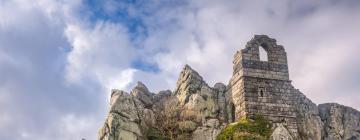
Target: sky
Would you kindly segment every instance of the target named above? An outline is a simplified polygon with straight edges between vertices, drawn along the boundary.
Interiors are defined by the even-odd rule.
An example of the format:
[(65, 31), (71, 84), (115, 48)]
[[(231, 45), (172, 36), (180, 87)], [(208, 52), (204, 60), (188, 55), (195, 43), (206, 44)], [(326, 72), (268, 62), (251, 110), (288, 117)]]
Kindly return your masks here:
[(232, 61), (234, 53), (242, 48), (256, 34), (267, 34), (286, 48), (292, 84), (317, 104), (334, 101), (360, 110), (360, 38), (360, 0), (298, 0), (226, 0), (102, 0), (0, 0), (0, 139), (13, 140), (80, 140), (84, 138), (88, 140), (95, 140), (108, 111), (110, 90), (115, 88), (130, 91), (137, 81), (143, 81), (152, 92), (168, 89), (174, 90), (179, 73), (184, 65), (188, 64), (200, 73), (210, 86), (218, 82), (228, 83), (232, 72)]

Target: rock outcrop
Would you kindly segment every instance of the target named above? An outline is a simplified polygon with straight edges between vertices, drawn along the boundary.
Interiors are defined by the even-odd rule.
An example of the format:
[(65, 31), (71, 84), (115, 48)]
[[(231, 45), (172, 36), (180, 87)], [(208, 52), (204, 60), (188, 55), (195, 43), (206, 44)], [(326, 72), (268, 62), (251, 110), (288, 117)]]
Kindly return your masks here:
[[(259, 115), (267, 120), (271, 126), (265, 126), (273, 133), (265, 136), (273, 140), (294, 140), (298, 139), (307, 140), (356, 140), (360, 139), (360, 112), (352, 108), (337, 104), (322, 104), (318, 106), (292, 85), (289, 76), (286, 52), (283, 46), (277, 45), (276, 40), (263, 35), (256, 35), (252, 40), (247, 43), (246, 47), (235, 54), (234, 59), (233, 75), (228, 84), (218, 83), (212, 87), (207, 84), (199, 74), (188, 65), (185, 66), (181, 72), (174, 91), (165, 90), (155, 94), (149, 91), (147, 87), (142, 83), (138, 82), (134, 89), (129, 93), (119, 90), (113, 90), (111, 94), (110, 109), (108, 116), (103, 126), (99, 131), (99, 140), (136, 140), (159, 139), (182, 139), (205, 140), (215, 140), (222, 130), (230, 124), (234, 124), (242, 118), (251, 118)], [(268, 53), (268, 61), (261, 61), (259, 58), (259, 47), (263, 47)], [(247, 132), (237, 132), (237, 136), (247, 134)]]
[(138, 82), (136, 86), (131, 92), (132, 95), (141, 101), (146, 108), (151, 108), (153, 104), (152, 99), (153, 94), (148, 91), (148, 89), (143, 83), (139, 82)]
[(207, 83), (203, 81), (203, 79), (197, 72), (193, 70), (190, 66), (186, 65), (183, 70), (180, 74), (174, 94), (179, 100), (179, 108), (181, 108), (180, 115), (180, 119), (189, 121), (197, 124), (192, 131), (190, 136), (192, 139), (203, 140), (210, 140), (215, 139), (217, 134), (221, 131), (218, 131), (225, 126), (228, 121), (225, 114), (228, 114), (226, 107), (226, 93), (226, 89), (225, 85), (220, 83), (216, 84), (215, 88), (209, 87)]
[(141, 123), (142, 119), (139, 114), (141, 110), (139, 106), (141, 106), (141, 102), (137, 99), (132, 96), (128, 93), (118, 90), (113, 90), (112, 92), (110, 104), (111, 105), (109, 114), (105, 122), (104, 126), (100, 129), (99, 134), (99, 139), (105, 140), (109, 140), (132, 139), (146, 139), (142, 131)]
[(324, 133), (323, 135), (323, 139), (328, 140), (359, 140), (360, 138), (360, 112), (350, 107), (348, 107), (334, 103), (329, 103), (325, 104), (321, 104), (319, 105), (320, 115), (321, 118), (324, 123), (324, 127), (323, 129)]
[(271, 140), (293, 140), (292, 136), (288, 130), (281, 124), (277, 124), (279, 125), (276, 125), (274, 130), (273, 131), (272, 135), (270, 137)]

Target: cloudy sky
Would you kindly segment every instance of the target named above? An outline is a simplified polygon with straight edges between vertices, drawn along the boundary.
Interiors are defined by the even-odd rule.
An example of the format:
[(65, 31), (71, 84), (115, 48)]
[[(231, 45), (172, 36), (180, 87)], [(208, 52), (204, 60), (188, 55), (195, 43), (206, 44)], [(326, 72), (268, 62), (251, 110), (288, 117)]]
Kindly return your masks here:
[(174, 89), (177, 77), (184, 64), (188, 64), (200, 73), (210, 85), (220, 82), (227, 83), (231, 75), (233, 54), (244, 47), (245, 43), (255, 34), (265, 34), (277, 39), (278, 43), (284, 46), (287, 52), (292, 83), (316, 103), (336, 102), (360, 109), (360, 1), (356, 0), (298, 0), (230, 0), (226, 1), (218, 0), (92, 0), (0, 0), (0, 140), (80, 140), (84, 137), (88, 140), (95, 140), (97, 132), (105, 118), (108, 108), (110, 89), (115, 88), (129, 91), (138, 80), (142, 81), (154, 92), (164, 89)]

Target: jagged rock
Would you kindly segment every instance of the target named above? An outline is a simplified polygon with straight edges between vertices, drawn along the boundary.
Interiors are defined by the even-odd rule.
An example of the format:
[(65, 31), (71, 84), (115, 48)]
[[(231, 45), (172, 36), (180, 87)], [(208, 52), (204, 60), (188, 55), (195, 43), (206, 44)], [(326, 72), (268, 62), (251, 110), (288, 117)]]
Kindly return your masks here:
[[(196, 130), (192, 134), (193, 139), (208, 138), (215, 139), (217, 133), (220, 132), (219, 125), (219, 120), (224, 121), (226, 117), (223, 114), (227, 114), (226, 105), (227, 102), (225, 98), (226, 86), (222, 84), (218, 84), (213, 88), (209, 87), (200, 75), (190, 67), (191, 66), (186, 65), (180, 75), (180, 77), (177, 83), (177, 87), (175, 91), (175, 95), (177, 96), (180, 103), (179, 106), (182, 107), (181, 116), (180, 114), (181, 119), (190, 120), (194, 121), (198, 125)], [(220, 111), (219, 101), (221, 102), (222, 110)], [(220, 95), (221, 97), (220, 101), (218, 100)], [(210, 128), (209, 122), (211, 126)]]
[(131, 139), (145, 139), (141, 130), (140, 123), (139, 125), (140, 119), (138, 114), (138, 110), (136, 106), (134, 101), (135, 99), (127, 93), (123, 91), (117, 90), (112, 90), (112, 93), (110, 105), (111, 105), (109, 114), (106, 120), (104, 125), (99, 131), (99, 139), (102, 140), (108, 140)]
[(196, 92), (200, 91), (203, 85), (204, 84), (205, 84), (201, 76), (189, 66), (187, 65), (185, 65), (185, 66), (180, 74), (175, 91), (175, 94), (178, 98), (181, 106), (188, 102), (190, 96)]
[(110, 108), (110, 113), (118, 114), (122, 116), (130, 121), (135, 122), (139, 122), (140, 120), (138, 115), (138, 111), (135, 103), (135, 99), (127, 93), (123, 91), (119, 90), (113, 90), (112, 93), (113, 93), (111, 99), (113, 102), (111, 107)]
[(293, 140), (292, 136), (291, 135), (287, 129), (281, 124), (277, 124), (277, 125), (272, 134), (270, 137), (270, 140)]
[(152, 93), (149, 92), (147, 87), (142, 83), (141, 82), (137, 82), (137, 83), (136, 87), (132, 90), (131, 94), (135, 97), (139, 99), (145, 106), (147, 108), (151, 108), (153, 103), (152, 100)]
[(172, 92), (169, 90), (164, 90), (166, 91), (161, 91), (153, 96), (153, 111), (158, 112), (162, 112), (160, 111), (164, 110), (165, 102), (171, 98), (172, 96), (171, 97)]
[(231, 96), (228, 94), (226, 86), (222, 83), (217, 83), (214, 85), (214, 89), (215, 89), (217, 93), (217, 98), (216, 96), (217, 101), (216, 101), (219, 108), (219, 112), (218, 117), (221, 122), (226, 123), (231, 122), (233, 121), (232, 109)]
[(215, 88), (218, 92), (225, 93), (226, 92), (226, 88), (225, 84), (221, 83), (217, 83), (214, 85), (214, 90)]
[(293, 95), (294, 105), (297, 110), (297, 122), (298, 130), (301, 135), (300, 134), (300, 139), (305, 139), (320, 140), (322, 136), (323, 123), (319, 115), (319, 110), (316, 104), (314, 103), (298, 90), (296, 90), (291, 93), (295, 93)]
[(186, 65), (180, 75), (180, 77), (177, 83), (177, 87), (175, 93), (179, 101), (180, 105), (180, 107), (183, 107), (183, 111), (182, 116), (186, 118), (190, 118), (192, 114), (188, 114), (188, 113), (193, 111), (197, 114), (201, 113), (202, 118), (199, 120), (195, 120), (199, 122), (204, 121), (205, 118), (210, 117), (215, 117), (215, 112), (217, 108), (216, 105), (216, 101), (215, 99), (216, 95), (216, 91), (208, 86), (203, 80), (203, 79), (197, 72), (193, 70), (190, 66)]
[(154, 95), (153, 98), (154, 103), (161, 102), (159, 101), (163, 100), (168, 97), (172, 95), (170, 94), (172, 94), (170, 90), (164, 90), (166, 91), (161, 91), (157, 94)]
[(319, 106), (320, 112), (320, 116), (324, 123), (324, 134), (323, 139), (328, 140), (356, 140), (360, 139), (360, 112), (350, 107), (348, 107), (334, 103), (328, 103), (326, 104), (320, 104)]
[[(147, 89), (145, 85), (140, 82), (138, 82), (138, 85), (132, 90), (132, 94), (131, 95), (133, 99), (134, 104), (136, 109), (136, 111), (140, 120), (138, 124), (139, 124), (141, 128), (143, 133), (146, 133), (149, 128), (155, 125), (155, 116), (151, 107), (153, 106), (152, 102), (152, 98), (151, 94)], [(150, 101), (148, 102), (145, 101)]]

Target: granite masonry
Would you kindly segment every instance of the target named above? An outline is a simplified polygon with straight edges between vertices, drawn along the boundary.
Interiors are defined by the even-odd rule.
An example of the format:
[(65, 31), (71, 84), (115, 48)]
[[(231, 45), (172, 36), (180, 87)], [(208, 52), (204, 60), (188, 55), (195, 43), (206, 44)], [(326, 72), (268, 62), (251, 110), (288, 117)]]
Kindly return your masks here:
[[(289, 76), (289, 71), (287, 61), (287, 55), (283, 46), (277, 44), (276, 40), (264, 35), (256, 35), (246, 44), (245, 48), (239, 51), (234, 55), (233, 66), (233, 75), (227, 86), (221, 83), (217, 83), (213, 87), (209, 86), (197, 72), (187, 65), (183, 69), (178, 79), (176, 89), (173, 91), (167, 90), (156, 93), (151, 93), (144, 84), (138, 81), (138, 85), (132, 90), (130, 94), (120, 90), (112, 90), (109, 114), (103, 126), (99, 131), (99, 140), (139, 140), (154, 139), (157, 137), (164, 137), (174, 139), (213, 140), (225, 126), (245, 117), (250, 119), (256, 115), (260, 115), (266, 118), (272, 125), (272, 134), (270, 139), (277, 140), (360, 140), (360, 112), (350, 107), (332, 103), (316, 105), (302, 93), (297, 89), (292, 86)], [(267, 53), (267, 61), (260, 60), (259, 50), (261, 46)], [(158, 132), (154, 134), (154, 129)]]

